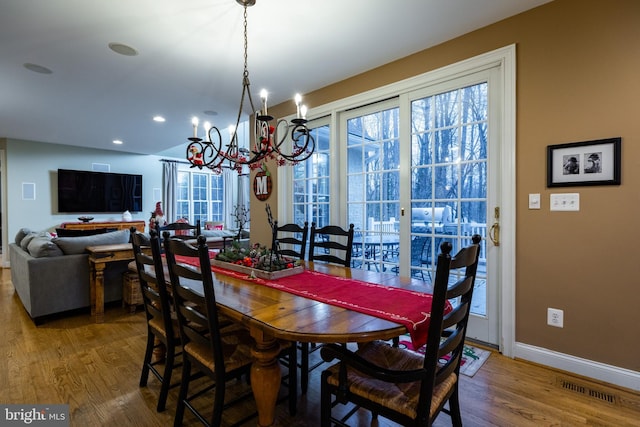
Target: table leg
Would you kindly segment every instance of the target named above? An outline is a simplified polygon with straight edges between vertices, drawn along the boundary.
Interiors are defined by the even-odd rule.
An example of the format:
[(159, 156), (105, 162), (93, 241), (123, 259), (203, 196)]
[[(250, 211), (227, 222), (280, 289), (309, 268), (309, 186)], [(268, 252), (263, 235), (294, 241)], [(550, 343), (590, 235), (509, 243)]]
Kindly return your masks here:
[(92, 263), (91, 282), (91, 313), (95, 318), (95, 323), (104, 323), (104, 270), (106, 265), (101, 263), (99, 264)]
[(280, 346), (277, 340), (270, 336), (266, 335), (261, 331), (252, 329), (251, 334), (256, 342), (252, 352), (254, 359), (251, 369), (251, 385), (256, 403), (258, 414), (258, 425), (262, 427), (274, 426), (275, 410), (281, 379), (280, 365), (277, 359), (280, 350)]
[(91, 317), (95, 316), (96, 304), (96, 286), (95, 279), (96, 275), (95, 264), (89, 259), (90, 279), (90, 297)]

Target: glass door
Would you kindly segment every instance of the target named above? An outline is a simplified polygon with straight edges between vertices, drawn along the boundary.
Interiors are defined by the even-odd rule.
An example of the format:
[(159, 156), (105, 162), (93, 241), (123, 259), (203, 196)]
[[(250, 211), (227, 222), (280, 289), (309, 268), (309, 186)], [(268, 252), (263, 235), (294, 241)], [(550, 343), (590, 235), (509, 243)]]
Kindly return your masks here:
[(399, 109), (396, 100), (359, 109), (355, 112), (344, 117), (343, 126), (347, 149), (346, 164), (347, 218), (355, 227), (352, 261), (352, 267), (379, 271), (398, 270), (400, 211), (400, 161)]
[(489, 153), (496, 152), (491, 139), (491, 121), (489, 104), (492, 70), (487, 71), (409, 94), (406, 101), (410, 103), (410, 199), (406, 213), (409, 243), (402, 241), (401, 250), (406, 248), (400, 263), (400, 272), (430, 281), (434, 274), (441, 243), (448, 240), (453, 246), (452, 254), (471, 243), (472, 235), (481, 235), (481, 249), (469, 324), (469, 337), (498, 345), (498, 314), (496, 272), (497, 247), (487, 241), (487, 223), (494, 219), (489, 212), (499, 206), (497, 198), (499, 181), (499, 156), (490, 157)]

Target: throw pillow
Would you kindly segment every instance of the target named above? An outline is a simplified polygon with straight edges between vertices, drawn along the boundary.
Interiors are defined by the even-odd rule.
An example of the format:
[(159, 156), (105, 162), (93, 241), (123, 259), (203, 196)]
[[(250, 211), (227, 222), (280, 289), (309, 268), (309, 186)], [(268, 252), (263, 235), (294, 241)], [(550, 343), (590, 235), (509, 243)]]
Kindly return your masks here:
[(20, 245), (23, 238), (30, 233), (31, 233), (31, 230), (28, 228), (21, 228), (17, 233), (15, 237), (15, 243), (18, 245)]
[(62, 251), (56, 244), (52, 242), (50, 237), (37, 236), (30, 240), (28, 247), (28, 251), (31, 256), (35, 258), (63, 256), (64, 255)]
[(58, 237), (51, 240), (58, 245), (65, 255), (78, 254), (85, 253), (85, 247), (90, 246), (129, 243), (130, 234), (130, 230), (120, 230), (91, 236), (65, 237)]

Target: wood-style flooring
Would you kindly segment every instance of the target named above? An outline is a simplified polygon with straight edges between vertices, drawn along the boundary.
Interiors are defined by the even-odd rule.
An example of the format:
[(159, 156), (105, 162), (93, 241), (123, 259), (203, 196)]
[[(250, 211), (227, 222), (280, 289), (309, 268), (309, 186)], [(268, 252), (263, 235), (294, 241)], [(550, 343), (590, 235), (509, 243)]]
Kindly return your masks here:
[[(87, 311), (53, 318), (36, 327), (25, 312), (11, 284), (9, 270), (3, 269), (0, 287), (0, 323), (3, 329), (0, 350), (0, 402), (4, 404), (70, 404), (70, 426), (140, 426), (172, 426), (178, 389), (170, 390), (166, 411), (158, 414), (155, 410), (159, 388), (158, 382), (150, 375), (148, 387), (140, 388), (138, 384), (146, 336), (145, 318), (140, 308), (134, 315), (117, 305), (106, 306), (104, 324), (94, 324)], [(485, 364), (473, 378), (462, 376), (460, 387), (463, 422), (465, 426), (536, 426), (640, 426), (640, 394), (521, 361), (510, 359), (494, 352)], [(277, 425), (290, 427), (319, 425), (319, 368), (312, 372), (308, 394), (300, 398), (296, 417), (289, 416), (286, 401), (278, 405)], [(372, 422), (369, 414), (363, 411), (348, 421), (351, 426), (396, 426), (381, 418)], [(235, 407), (225, 412), (226, 421), (255, 410), (250, 399), (240, 407)], [(450, 419), (443, 413), (436, 422), (436, 426), (451, 426)], [(200, 425), (187, 411), (184, 425), (193, 426)], [(246, 384), (242, 381), (231, 388), (246, 389)], [(255, 419), (245, 425), (256, 425)]]

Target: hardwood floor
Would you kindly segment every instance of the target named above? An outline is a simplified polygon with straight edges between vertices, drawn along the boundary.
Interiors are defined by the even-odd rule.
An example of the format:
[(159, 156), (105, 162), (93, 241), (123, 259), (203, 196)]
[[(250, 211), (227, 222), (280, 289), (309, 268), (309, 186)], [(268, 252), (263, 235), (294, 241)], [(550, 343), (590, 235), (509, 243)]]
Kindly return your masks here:
[[(0, 285), (0, 319), (3, 335), (0, 345), (0, 400), (4, 404), (70, 404), (70, 426), (172, 426), (178, 388), (170, 390), (166, 411), (159, 414), (155, 410), (160, 384), (151, 376), (147, 387), (141, 389), (138, 384), (145, 343), (146, 332), (144, 314), (139, 310), (135, 315), (116, 305), (106, 307), (104, 324), (94, 324), (87, 311), (51, 319), (36, 327), (25, 312), (10, 282), (10, 271), (4, 268)], [(460, 388), (464, 426), (640, 426), (640, 394), (599, 383), (493, 353), (487, 362), (473, 378), (462, 376)], [(286, 401), (278, 405), (277, 425), (292, 427), (319, 425), (319, 368), (312, 372), (309, 392), (299, 400), (298, 414), (294, 417), (289, 416)], [(348, 421), (352, 426), (396, 426), (381, 418), (372, 423), (369, 414), (364, 412)], [(229, 420), (255, 410), (250, 400), (241, 407), (235, 407), (225, 413), (225, 419)], [(436, 426), (451, 426), (450, 419), (444, 414), (436, 421)], [(197, 426), (197, 421), (187, 413), (184, 425)], [(243, 392), (247, 386), (243, 381), (233, 386), (234, 391)], [(256, 425), (254, 420), (245, 425)]]

